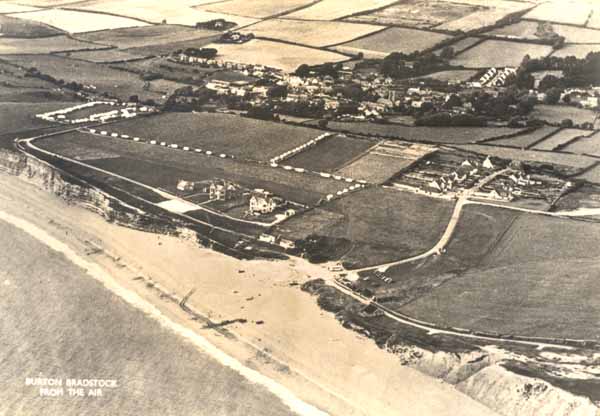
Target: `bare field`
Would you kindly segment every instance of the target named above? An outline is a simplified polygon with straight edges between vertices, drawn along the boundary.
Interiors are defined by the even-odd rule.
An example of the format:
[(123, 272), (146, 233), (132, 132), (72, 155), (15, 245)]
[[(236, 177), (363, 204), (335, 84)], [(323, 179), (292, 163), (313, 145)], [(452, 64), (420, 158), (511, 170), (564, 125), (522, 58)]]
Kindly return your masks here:
[(578, 137), (582, 137), (590, 135), (592, 132), (587, 130), (575, 129), (563, 129), (552, 135), (541, 142), (535, 145), (532, 149), (537, 150), (554, 150), (563, 145)]
[(23, 38), (31, 38), (52, 36), (64, 33), (63, 31), (52, 27), (45, 24), (25, 19), (21, 19), (16, 17), (12, 17), (4, 15), (0, 15), (0, 36)]
[(592, 124), (596, 115), (594, 111), (586, 109), (581, 109), (573, 106), (563, 105), (551, 105), (537, 104), (531, 114), (531, 117), (538, 118), (538, 119), (552, 123), (559, 123), (565, 119), (571, 119), (576, 124), (580, 124), (588, 122)]
[(148, 141), (152, 140), (163, 141), (189, 147), (209, 150), (217, 154), (223, 153), (245, 159), (268, 161), (272, 158), (307, 142), (321, 134), (318, 130), (243, 117), (216, 113), (166, 113), (159, 115), (129, 120), (107, 126), (108, 130), (128, 135), (132, 137), (138, 136)]
[(461, 18), (478, 10), (480, 6), (474, 6), (466, 4), (453, 3), (437, 0), (432, 1), (424, 0), (409, 0), (369, 13), (361, 14), (350, 17), (346, 20), (367, 23), (374, 23), (384, 25), (397, 25), (410, 26), (420, 28), (429, 28), (453, 20)]
[(396, 2), (393, 0), (354, 0), (351, 2), (344, 0), (322, 0), (311, 6), (284, 16), (287, 18), (305, 20), (334, 20), (360, 13), (381, 8)]
[(450, 36), (438, 33), (422, 31), (417, 29), (412, 29), (392, 27), (369, 36), (335, 47), (341, 51), (353, 52), (355, 51), (364, 52), (368, 58), (370, 52), (381, 53), (386, 55), (392, 52), (399, 52), (409, 54), (414, 52), (418, 52), (432, 48), (439, 43), (450, 38)]
[(339, 170), (338, 174), (348, 177), (360, 180), (364, 180), (370, 183), (379, 184), (385, 182), (402, 170), (407, 168), (413, 164), (415, 160), (401, 158), (381, 155), (379, 154), (369, 153), (364, 156)]
[(570, 144), (563, 149), (565, 151), (580, 154), (587, 154), (591, 155), (600, 156), (600, 132), (597, 132), (589, 137), (581, 138)]
[(491, 141), (490, 144), (504, 146), (520, 148), (524, 149), (528, 148), (535, 143), (544, 138), (549, 136), (557, 131), (558, 127), (547, 126), (543, 126), (531, 132), (523, 134), (515, 137)]
[(591, 5), (583, 2), (578, 2), (566, 0), (559, 1), (556, 1), (544, 3), (537, 6), (523, 17), (529, 19), (584, 26), (592, 9)]
[(518, 67), (521, 63), (525, 55), (535, 58), (548, 56), (552, 51), (551, 47), (546, 45), (521, 43), (501, 40), (487, 40), (482, 43), (460, 54), (450, 62), (454, 65), (462, 65), (469, 68), (503, 67), (507, 66)]
[(318, 21), (309, 21), (282, 19), (270, 19), (255, 24), (244, 29), (244, 32), (253, 33), (255, 36), (277, 40), (285, 41), (315, 47), (320, 47), (347, 42), (359, 37), (381, 30), (382, 28), (378, 26), (354, 23)]
[(147, 23), (123, 17), (110, 15), (99, 13), (90, 13), (72, 10), (56, 9), (45, 9), (36, 11), (16, 14), (15, 17), (22, 18), (46, 24), (71, 33), (77, 33), (115, 29), (126, 27), (143, 26)]
[(304, 7), (316, 2), (316, 0), (288, 0), (284, 1), (276, 0), (254, 0), (250, 2), (246, 0), (230, 0), (223, 2), (216, 2), (213, 4), (198, 6), (203, 9), (210, 12), (229, 14), (262, 19), (287, 13), (296, 9)]
[[(600, 31), (579, 27), (557, 24), (553, 24), (552, 29), (557, 35), (564, 36), (567, 43), (600, 43)], [(499, 28), (485, 34), (489, 35), (510, 37), (529, 40), (541, 40), (536, 34), (539, 22), (523, 20), (517, 23)]]
[(583, 59), (591, 52), (596, 52), (600, 51), (600, 44), (575, 44), (571, 45), (566, 45), (562, 48), (554, 52), (552, 56), (565, 58), (563, 57), (574, 56), (579, 59)]
[(327, 138), (316, 145), (283, 162), (288, 165), (300, 167), (317, 172), (333, 172), (346, 163), (361, 155), (377, 143), (376, 142), (364, 139), (358, 139), (337, 135)]
[(328, 62), (339, 62), (349, 59), (345, 56), (337, 53), (282, 43), (257, 39), (255, 39), (240, 45), (232, 44), (213, 44), (209, 46), (214, 47), (218, 49), (219, 53), (218, 58), (227, 61), (259, 65), (263, 65), (288, 71), (295, 71), (301, 64), (316, 65)]
[(402, 311), (418, 318), (443, 324), (478, 330), (534, 336), (581, 338), (589, 339), (599, 337), (597, 330), (597, 317), (599, 312), (597, 275), (600, 271), (597, 261), (600, 231), (597, 224), (525, 214), (519, 217), (497, 245), (478, 268), (449, 281), (422, 298), (404, 307)]
[(0, 37), (0, 55), (27, 54), (42, 54), (63, 51), (83, 50), (98, 49), (104, 47), (92, 43), (75, 40), (63, 35), (33, 39), (15, 38), (8, 38)]

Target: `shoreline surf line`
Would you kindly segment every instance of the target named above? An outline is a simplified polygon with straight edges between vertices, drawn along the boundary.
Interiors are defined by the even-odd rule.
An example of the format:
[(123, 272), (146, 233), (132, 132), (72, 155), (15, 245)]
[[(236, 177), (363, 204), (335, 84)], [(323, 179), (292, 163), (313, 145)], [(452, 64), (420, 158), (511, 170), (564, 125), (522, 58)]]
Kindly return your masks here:
[(191, 342), (195, 346), (222, 365), (233, 370), (252, 383), (262, 386), (281, 400), (292, 412), (304, 416), (325, 416), (329, 414), (303, 401), (287, 388), (257, 371), (244, 366), (241, 362), (222, 351), (200, 335), (182, 325), (172, 321), (153, 305), (131, 290), (125, 288), (118, 284), (115, 279), (98, 265), (83, 259), (72, 249), (39, 227), (21, 218), (12, 215), (0, 210), (0, 219), (22, 230), (54, 251), (62, 254), (71, 262), (81, 268), (85, 269), (86, 273), (99, 282), (110, 291), (118, 296), (131, 306), (143, 312), (148, 316), (158, 322), (161, 326)]

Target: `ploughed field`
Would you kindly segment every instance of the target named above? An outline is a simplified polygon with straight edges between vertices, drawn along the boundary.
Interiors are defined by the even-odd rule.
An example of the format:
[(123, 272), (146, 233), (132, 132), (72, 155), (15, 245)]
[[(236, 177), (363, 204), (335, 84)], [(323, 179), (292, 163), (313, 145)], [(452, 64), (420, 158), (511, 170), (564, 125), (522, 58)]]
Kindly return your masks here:
[(251, 189), (259, 188), (268, 190), (288, 200), (309, 205), (315, 204), (328, 194), (335, 193), (343, 188), (344, 184), (334, 180), (322, 178), (316, 175), (302, 174), (268, 166), (211, 156), (144, 143), (137, 143), (130, 140), (118, 139), (78, 132), (74, 132), (47, 138), (36, 142), (39, 147), (69, 158), (78, 159), (86, 163), (153, 187), (159, 187), (174, 192), (178, 181), (182, 179), (190, 181), (204, 181), (217, 178), (231, 181)]
[(162, 141), (182, 147), (187, 146), (193, 149), (198, 148), (220, 154), (232, 155), (237, 158), (267, 161), (274, 157), (303, 144), (318, 136), (322, 133), (315, 129), (293, 126), (232, 115), (213, 113), (165, 113), (160, 115), (139, 119), (133, 119), (106, 126), (107, 131), (138, 137), (147, 141), (153, 140)]

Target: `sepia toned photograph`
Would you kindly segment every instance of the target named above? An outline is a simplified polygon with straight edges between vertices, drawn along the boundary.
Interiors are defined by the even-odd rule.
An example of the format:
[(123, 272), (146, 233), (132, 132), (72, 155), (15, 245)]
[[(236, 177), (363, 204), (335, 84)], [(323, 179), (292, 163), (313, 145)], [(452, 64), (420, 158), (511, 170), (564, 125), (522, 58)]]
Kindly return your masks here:
[(0, 0), (0, 416), (600, 416), (600, 0)]

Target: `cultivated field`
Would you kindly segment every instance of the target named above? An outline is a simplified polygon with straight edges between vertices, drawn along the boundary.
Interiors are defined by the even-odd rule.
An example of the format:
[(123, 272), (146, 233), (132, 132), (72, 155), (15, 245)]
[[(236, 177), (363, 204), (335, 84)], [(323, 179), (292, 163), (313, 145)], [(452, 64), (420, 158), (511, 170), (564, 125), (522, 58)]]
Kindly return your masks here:
[(415, 160), (386, 156), (379, 154), (369, 153), (339, 170), (337, 174), (359, 180), (364, 180), (370, 183), (376, 184), (380, 184), (385, 182), (404, 169), (415, 163)]
[(115, 46), (121, 49), (147, 47), (208, 38), (212, 36), (219, 36), (221, 32), (217, 32), (206, 30), (200, 30), (188, 27), (177, 25), (155, 25), (150, 26), (127, 28), (88, 33), (78, 35), (78, 38), (92, 42), (108, 45)]
[(178, 180), (203, 181), (217, 178), (230, 180), (250, 189), (260, 188), (268, 190), (289, 200), (309, 205), (314, 204), (328, 194), (338, 192), (344, 185), (339, 182), (314, 175), (300, 174), (279, 169), (194, 153), (120, 139), (116, 139), (75, 132), (38, 141), (38, 146), (71, 158), (78, 158), (80, 154), (87, 155), (86, 160), (94, 152), (101, 156), (107, 152), (111, 157), (102, 157), (96, 160), (90, 159), (86, 162), (155, 187), (162, 187), (174, 193)]
[(381, 124), (357, 122), (328, 122), (328, 129), (350, 133), (369, 135), (375, 135), (385, 137), (403, 139), (411, 141), (437, 143), (459, 144), (468, 143), (474, 143), (500, 136), (516, 134), (523, 130), (504, 127), (412, 127), (396, 124)]
[(480, 266), (444, 284), (419, 300), (404, 307), (402, 311), (418, 318), (443, 324), (478, 330), (536, 336), (582, 338), (595, 338), (600, 336), (597, 330), (597, 318), (600, 308), (597, 301), (599, 286), (596, 278), (600, 269), (597, 263), (600, 231), (597, 224), (532, 215), (521, 215), (499, 243), (485, 258)]
[(521, 43), (499, 40), (488, 40), (458, 55), (455, 59), (451, 60), (451, 64), (456, 65), (462, 65), (469, 68), (503, 67), (507, 66), (518, 67), (526, 54), (533, 58), (544, 57), (548, 55), (552, 52), (552, 47), (545, 45)]
[(584, 26), (591, 12), (591, 5), (579, 2), (564, 0), (558, 1), (554, 1), (545, 3), (539, 5), (525, 15), (524, 18), (529, 19), (577, 25)]
[(531, 7), (531, 4), (513, 1), (496, 0), (492, 3), (486, 0), (464, 0), (459, 3), (467, 4), (473, 6), (479, 6), (480, 9), (461, 18), (449, 21), (435, 27), (436, 29), (452, 31), (459, 31), (467, 32), (496, 24), (500, 20), (511, 14), (519, 12)]
[(131, 95), (138, 95), (140, 100), (151, 99), (161, 102), (165, 100), (163, 95), (144, 90), (144, 82), (137, 75), (84, 61), (69, 59), (54, 55), (11, 55), (4, 58), (9, 61), (28, 68), (35, 67), (41, 72), (52, 76), (57, 79), (62, 79), (68, 82), (73, 81), (84, 84), (97, 86), (98, 93), (105, 92), (127, 101)]
[(136, 55), (116, 49), (110, 49), (106, 50), (85, 51), (77, 52), (62, 52), (57, 54), (57, 55), (73, 59), (82, 60), (97, 63), (109, 63), (122, 62), (134, 60), (143, 59), (143, 56)]
[(223, 153), (245, 159), (267, 161), (318, 136), (320, 132), (314, 129), (293, 126), (232, 115), (213, 113), (166, 113), (160, 115), (121, 122), (108, 126), (106, 130), (144, 139), (148, 141), (155, 140), (212, 151), (217, 154)]
[(577, 58), (582, 59), (586, 57), (590, 52), (596, 52), (600, 51), (600, 44), (594, 44), (596, 45), (588, 44), (574, 44), (572, 45), (567, 45), (553, 53), (552, 56), (559, 57), (563, 57), (574, 56)]
[[(524, 20), (517, 23), (499, 28), (485, 34), (497, 36), (510, 37), (529, 40), (539, 40), (540, 38), (536, 34), (539, 22), (535, 21), (528, 21)], [(578, 27), (556, 24), (552, 25), (553, 30), (557, 35), (564, 36), (567, 43), (600, 43), (600, 31)]]
[(582, 137), (590, 135), (592, 133), (588, 130), (585, 130), (570, 128), (566, 129), (563, 129), (552, 135), (534, 146), (532, 149), (537, 150), (554, 150), (561, 146), (562, 146), (578, 137)]
[(268, 66), (286, 71), (295, 71), (301, 64), (316, 65), (328, 62), (340, 62), (348, 59), (346, 56), (333, 52), (314, 49), (299, 46), (264, 40), (255, 39), (240, 45), (232, 44), (213, 44), (208, 46), (217, 48), (219, 52), (218, 59), (233, 62)]
[(61, 31), (45, 24), (24, 19), (2, 15), (0, 15), (0, 36), (24, 38), (30, 38), (51, 36), (64, 33)]
[(437, 0), (430, 1), (426, 0), (408, 0), (385, 8), (368, 13), (352, 16), (347, 20), (386, 25), (393, 25), (410, 26), (420, 28), (428, 28), (453, 20), (459, 19), (480, 9), (480, 7), (466, 4), (453, 3)]
[(78, 11), (58, 9), (45, 9), (43, 10), (17, 14), (15, 17), (26, 19), (43, 23), (71, 33), (78, 33), (94, 31), (146, 25), (146, 23), (128, 18), (98, 13), (90, 13)]
[(300, 10), (290, 14), (286, 15), (286, 18), (305, 20), (334, 20), (360, 13), (381, 8), (396, 2), (393, 0), (354, 0), (351, 2), (344, 0), (322, 0), (314, 5)]
[(206, 22), (222, 18), (229, 22), (233, 22), (240, 26), (244, 26), (249, 24), (256, 23), (256, 19), (246, 17), (229, 15), (221, 13), (213, 13), (192, 7), (213, 2), (201, 1), (173, 0), (168, 2), (161, 0), (93, 0), (88, 2), (74, 6), (80, 9), (108, 13), (132, 18), (157, 24), (165, 21), (169, 24), (178, 24), (190, 26), (194, 26), (198, 22)]
[(244, 32), (252, 33), (256, 36), (270, 39), (290, 42), (309, 46), (320, 47), (347, 42), (353, 39), (373, 33), (382, 30), (379, 26), (341, 22), (306, 21), (282, 19), (270, 19), (245, 28)]
[(564, 148), (563, 151), (565, 151), (580, 154), (587, 154), (591, 155), (600, 156), (600, 132), (596, 132), (596, 133), (588, 137), (578, 139)]
[(335, 135), (327, 138), (316, 145), (283, 162), (284, 163), (296, 167), (300, 167), (317, 172), (332, 172), (361, 155), (377, 143), (371, 140), (351, 138), (339, 135)]
[(282, 224), (278, 230), (289, 238), (294, 238), (294, 233), (297, 229), (301, 235), (306, 235), (306, 229), (310, 229), (311, 233), (336, 240), (350, 242), (349, 251), (341, 259), (350, 267), (367, 266), (397, 260), (419, 254), (428, 250), (435, 245), (445, 229), (453, 207), (451, 202), (439, 199), (432, 199), (412, 193), (380, 188), (368, 188), (325, 205), (323, 209), (332, 213), (327, 215), (327, 220), (321, 221), (312, 217), (297, 216)]
[(417, 29), (399, 28), (393, 27), (366, 37), (335, 47), (342, 52), (354, 53), (363, 52), (366, 57), (378, 57), (384, 56), (392, 52), (412, 53), (430, 49), (439, 43), (450, 38), (450, 36), (438, 33), (422, 31)]
[(210, 12), (220, 13), (250, 17), (255, 18), (265, 18), (280, 15), (311, 4), (316, 0), (288, 0), (284, 1), (276, 0), (254, 0), (250, 2), (246, 0), (230, 0), (225, 2), (218, 2), (198, 7)]
[(63, 35), (47, 37), (33, 39), (0, 37), (0, 55), (19, 54), (42, 54), (62, 51), (83, 50), (95, 49), (102, 48), (102, 46), (91, 43), (75, 40)]
[(515, 137), (496, 140), (489, 143), (494, 145), (503, 146), (513, 147), (525, 149), (556, 132), (558, 129), (558, 127), (547, 126), (543, 126), (529, 133), (522, 134)]
[(585, 122), (593, 123), (596, 114), (594, 111), (586, 109), (581, 109), (573, 106), (563, 105), (536, 105), (530, 116), (551, 123), (559, 123), (565, 119), (571, 119), (576, 124), (587, 123)]

